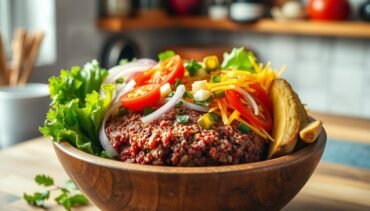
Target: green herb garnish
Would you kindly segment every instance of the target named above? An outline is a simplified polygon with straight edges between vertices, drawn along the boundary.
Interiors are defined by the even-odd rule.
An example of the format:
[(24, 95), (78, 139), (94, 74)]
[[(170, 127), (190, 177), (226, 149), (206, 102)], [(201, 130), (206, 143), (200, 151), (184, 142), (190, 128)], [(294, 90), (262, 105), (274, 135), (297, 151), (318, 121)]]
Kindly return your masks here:
[(60, 191), (60, 193), (54, 200), (59, 204), (63, 206), (66, 210), (70, 211), (72, 206), (83, 205), (88, 205), (88, 199), (83, 195), (80, 192), (72, 180), (67, 180), (63, 186), (59, 186), (54, 184), (54, 180), (50, 176), (42, 175), (36, 175), (35, 182), (40, 185), (47, 187), (52, 187), (48, 190), (37, 192), (31, 194), (23, 193), (23, 197), (26, 202), (34, 206), (38, 207), (45, 208), (45, 202), (49, 199), (51, 191)]
[(150, 107), (145, 107), (147, 108), (144, 108), (143, 112), (144, 116), (148, 115), (154, 111), (154, 109)]
[(169, 50), (159, 53), (158, 57), (160, 61), (163, 61), (167, 59), (176, 55), (176, 54), (175, 52), (171, 50)]
[(182, 104), (183, 106), (183, 103), (181, 99), (180, 101), (176, 103), (175, 108), (179, 108)]
[(184, 124), (188, 122), (190, 117), (188, 116), (190, 115), (176, 115), (176, 121), (180, 123)]
[(126, 108), (120, 108), (118, 111), (118, 115), (123, 116), (127, 114), (128, 114), (128, 109)]
[(207, 100), (203, 101), (194, 101), (195, 104), (203, 106), (209, 106), (210, 102), (212, 102), (213, 98), (211, 95)]
[(192, 76), (198, 75), (197, 74), (199, 69), (203, 67), (199, 64), (199, 63), (192, 59), (186, 66), (185, 68), (189, 71), (189, 75)]
[(122, 77), (120, 78), (118, 78), (115, 82), (118, 84), (123, 84), (124, 82), (124, 78)]
[(185, 94), (184, 92), (183, 98), (193, 98), (193, 96), (190, 92), (186, 91), (185, 90)]
[(237, 129), (243, 133), (249, 133), (250, 132), (250, 128), (246, 125), (242, 123), (240, 123), (237, 128)]
[(175, 89), (181, 84), (181, 80), (178, 78), (175, 79), (174, 89)]

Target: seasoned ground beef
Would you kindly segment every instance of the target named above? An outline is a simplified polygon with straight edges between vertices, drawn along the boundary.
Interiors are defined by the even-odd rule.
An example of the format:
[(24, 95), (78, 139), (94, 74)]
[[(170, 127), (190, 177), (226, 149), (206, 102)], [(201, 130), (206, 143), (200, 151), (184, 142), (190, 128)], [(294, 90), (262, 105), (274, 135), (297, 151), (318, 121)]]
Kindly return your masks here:
[(201, 127), (197, 124), (197, 120), (202, 116), (202, 113), (181, 108), (190, 117), (188, 123), (184, 124), (176, 122), (176, 114), (179, 109), (173, 109), (157, 120), (145, 125), (140, 120), (141, 114), (137, 113), (131, 113), (124, 116), (111, 117), (107, 122), (106, 133), (111, 143), (117, 150), (122, 161), (126, 162), (157, 165), (180, 166), (202, 166), (225, 165), (245, 163), (259, 161), (264, 153), (265, 147), (265, 141), (251, 131), (249, 134), (242, 133), (236, 129), (237, 125), (225, 126), (221, 121), (215, 124), (213, 128), (208, 130)]

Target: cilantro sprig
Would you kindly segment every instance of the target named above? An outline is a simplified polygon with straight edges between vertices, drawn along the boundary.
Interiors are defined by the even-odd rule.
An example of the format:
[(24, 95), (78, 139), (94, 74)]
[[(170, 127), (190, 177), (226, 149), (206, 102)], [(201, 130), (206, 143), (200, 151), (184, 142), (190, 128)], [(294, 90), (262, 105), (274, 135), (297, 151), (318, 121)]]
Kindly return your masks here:
[(46, 208), (44, 203), (49, 199), (51, 191), (59, 191), (60, 193), (54, 200), (59, 204), (63, 206), (66, 210), (70, 211), (73, 206), (88, 205), (88, 200), (85, 196), (81, 194), (76, 185), (70, 179), (65, 182), (63, 186), (56, 185), (53, 178), (49, 176), (45, 175), (36, 175), (34, 180), (38, 185), (42, 186), (49, 187), (49, 189), (31, 194), (24, 193), (23, 197), (26, 202), (34, 206), (42, 208)]

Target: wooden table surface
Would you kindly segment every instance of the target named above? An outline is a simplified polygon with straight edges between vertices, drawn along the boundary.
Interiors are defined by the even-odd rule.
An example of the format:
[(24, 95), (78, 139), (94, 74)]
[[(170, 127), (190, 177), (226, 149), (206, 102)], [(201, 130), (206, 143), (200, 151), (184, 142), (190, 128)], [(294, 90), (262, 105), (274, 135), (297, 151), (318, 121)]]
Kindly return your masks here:
[[(66, 174), (59, 163), (52, 147), (51, 141), (45, 138), (38, 138), (0, 151), (0, 210), (38, 210), (28, 204), (21, 198), (24, 192), (30, 193), (44, 189), (34, 184), (33, 178), (37, 174), (46, 174), (54, 177), (57, 183), (62, 184), (67, 178)], [(356, 168), (332, 164), (321, 162), (313, 175), (305, 186), (301, 191), (283, 210), (370, 210), (370, 170)], [(63, 210), (61, 206), (56, 205), (52, 199), (46, 205), (52, 210)], [(77, 208), (73, 210), (98, 210), (92, 205), (85, 207)]]

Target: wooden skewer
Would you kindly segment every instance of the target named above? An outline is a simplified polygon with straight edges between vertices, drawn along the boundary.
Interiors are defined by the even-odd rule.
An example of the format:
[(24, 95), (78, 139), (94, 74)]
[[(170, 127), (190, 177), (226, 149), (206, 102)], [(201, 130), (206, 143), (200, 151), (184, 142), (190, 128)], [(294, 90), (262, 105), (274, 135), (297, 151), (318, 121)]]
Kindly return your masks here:
[(3, 84), (8, 84), (9, 82), (9, 74), (7, 66), (6, 57), (5, 46), (4, 48), (2, 37), (0, 33), (0, 75), (1, 73), (0, 81), (0, 85)]
[(19, 76), (22, 66), (23, 57), (24, 51), (24, 47), (26, 32), (22, 29), (17, 29), (15, 33), (15, 36), (13, 46), (13, 53), (12, 70), (10, 74), (10, 85), (14, 86), (15, 85), (18, 83)]
[(34, 35), (28, 58), (26, 59), (22, 73), (22, 74), (19, 80), (19, 84), (24, 84), (27, 82), (32, 71), (32, 69), (38, 55), (44, 36), (44, 32), (39, 32)]

